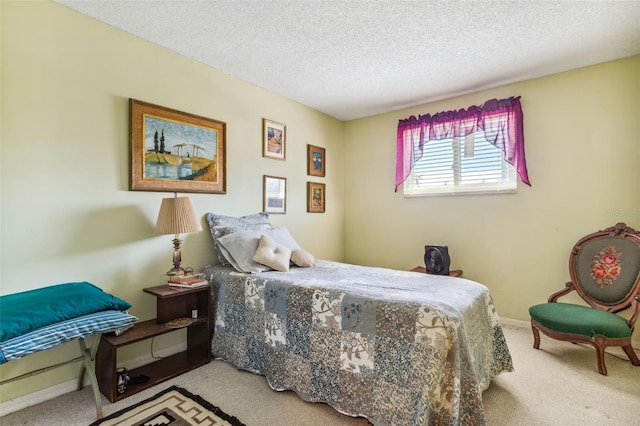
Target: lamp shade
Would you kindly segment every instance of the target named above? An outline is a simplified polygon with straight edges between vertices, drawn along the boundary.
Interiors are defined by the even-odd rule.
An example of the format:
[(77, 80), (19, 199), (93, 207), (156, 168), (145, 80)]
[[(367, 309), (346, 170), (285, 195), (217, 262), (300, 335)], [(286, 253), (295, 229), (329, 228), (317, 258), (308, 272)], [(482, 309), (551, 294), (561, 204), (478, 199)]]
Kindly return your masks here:
[(160, 208), (155, 229), (155, 234), (158, 235), (190, 233), (200, 231), (202, 228), (196, 217), (195, 212), (188, 197), (179, 197), (175, 196), (174, 198), (167, 198), (163, 199)]

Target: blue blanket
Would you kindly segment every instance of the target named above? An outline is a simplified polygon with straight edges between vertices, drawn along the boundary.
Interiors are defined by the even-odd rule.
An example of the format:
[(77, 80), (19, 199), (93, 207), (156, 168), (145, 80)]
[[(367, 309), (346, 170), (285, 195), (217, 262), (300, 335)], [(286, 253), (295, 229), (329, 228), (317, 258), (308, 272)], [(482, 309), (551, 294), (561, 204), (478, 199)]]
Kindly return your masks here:
[(215, 358), (224, 360), (240, 368), (264, 375), (274, 390), (295, 390), (304, 400), (327, 403), (347, 415), (367, 417), (374, 425), (485, 425), (481, 393), (498, 373), (513, 370), (512, 361), (492, 299), (486, 287), (465, 279), (344, 264), (319, 260), (314, 268), (291, 268), (289, 272), (239, 273), (230, 267), (208, 266), (203, 270), (211, 282), (216, 311), (212, 350)]

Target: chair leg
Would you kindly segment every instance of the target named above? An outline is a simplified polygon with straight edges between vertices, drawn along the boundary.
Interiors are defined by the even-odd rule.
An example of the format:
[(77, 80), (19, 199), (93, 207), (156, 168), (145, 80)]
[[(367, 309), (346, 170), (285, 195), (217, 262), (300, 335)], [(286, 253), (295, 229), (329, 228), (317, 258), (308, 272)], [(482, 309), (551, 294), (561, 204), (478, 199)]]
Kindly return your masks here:
[(640, 366), (640, 361), (637, 356), (631, 344), (624, 346), (622, 346), (622, 348), (629, 358), (631, 362), (634, 366)]
[(540, 334), (538, 329), (532, 324), (531, 326), (534, 338), (534, 342), (533, 346), (535, 349), (539, 349), (540, 341)]
[(599, 335), (595, 337), (593, 344), (596, 350), (598, 371), (601, 374), (607, 376), (607, 371), (604, 358), (605, 341), (604, 337)]
[(93, 392), (96, 408), (97, 419), (101, 419), (103, 417), (102, 404), (99, 387), (96, 376), (94, 364), (92, 359), (90, 350), (86, 346), (84, 338), (80, 338), (78, 339), (84, 358), (84, 362), (85, 368), (82, 372), (83, 376), (85, 369), (89, 376)]

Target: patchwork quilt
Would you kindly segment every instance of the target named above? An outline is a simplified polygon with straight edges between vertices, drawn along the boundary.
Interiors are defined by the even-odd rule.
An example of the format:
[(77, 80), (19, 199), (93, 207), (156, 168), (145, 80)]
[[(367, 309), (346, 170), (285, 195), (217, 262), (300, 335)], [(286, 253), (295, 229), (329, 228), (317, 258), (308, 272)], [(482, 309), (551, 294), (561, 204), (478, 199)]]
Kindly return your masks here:
[(204, 271), (212, 285), (215, 319), (212, 352), (214, 356), (242, 369), (266, 376), (269, 384), (274, 390), (292, 390), (308, 401), (325, 402), (346, 415), (365, 417), (375, 425), (468, 425), (485, 424), (482, 393), (497, 374), (513, 369), (511, 357), (488, 289), (483, 285), (464, 279), (345, 264), (319, 260), (314, 268), (291, 268), (289, 272), (239, 273), (227, 266), (207, 266)]

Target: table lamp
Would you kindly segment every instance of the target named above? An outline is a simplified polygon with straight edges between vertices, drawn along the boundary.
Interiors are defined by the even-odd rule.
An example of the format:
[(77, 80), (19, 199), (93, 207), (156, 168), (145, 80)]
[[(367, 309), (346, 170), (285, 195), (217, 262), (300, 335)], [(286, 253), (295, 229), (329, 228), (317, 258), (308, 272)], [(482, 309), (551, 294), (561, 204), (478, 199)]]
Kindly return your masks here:
[(185, 270), (180, 266), (181, 260), (181, 254), (180, 249), (181, 241), (178, 234), (196, 232), (202, 230), (201, 226), (196, 217), (195, 212), (188, 197), (177, 197), (177, 193), (174, 193), (174, 197), (163, 199), (161, 205), (156, 224), (155, 231), (155, 235), (174, 235), (173, 243), (174, 247), (173, 258), (174, 267), (166, 273), (170, 276), (181, 276), (185, 275)]

